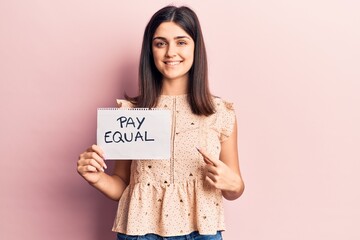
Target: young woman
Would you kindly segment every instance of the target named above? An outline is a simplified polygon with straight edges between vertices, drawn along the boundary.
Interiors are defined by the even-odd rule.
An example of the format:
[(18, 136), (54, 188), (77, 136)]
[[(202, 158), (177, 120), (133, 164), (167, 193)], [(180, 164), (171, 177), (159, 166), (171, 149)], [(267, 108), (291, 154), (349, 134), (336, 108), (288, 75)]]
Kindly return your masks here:
[(231, 104), (210, 94), (208, 83), (206, 51), (199, 22), (195, 13), (187, 7), (168, 6), (160, 10), (153, 15), (145, 29), (142, 47), (139, 72), (139, 95), (133, 98), (126, 96), (126, 100), (118, 100), (119, 107), (124, 108), (138, 107), (145, 108), (166, 108), (172, 110), (171, 160), (139, 160), (117, 161), (112, 175), (106, 174), (105, 154), (100, 147), (93, 145), (80, 155), (77, 168), (80, 175), (93, 186), (108, 197), (119, 202), (118, 211), (112, 230), (118, 233), (118, 239), (221, 239), (221, 231), (225, 230), (222, 198), (233, 200), (241, 196), (244, 186), (239, 169), (237, 143), (237, 128), (234, 110)]

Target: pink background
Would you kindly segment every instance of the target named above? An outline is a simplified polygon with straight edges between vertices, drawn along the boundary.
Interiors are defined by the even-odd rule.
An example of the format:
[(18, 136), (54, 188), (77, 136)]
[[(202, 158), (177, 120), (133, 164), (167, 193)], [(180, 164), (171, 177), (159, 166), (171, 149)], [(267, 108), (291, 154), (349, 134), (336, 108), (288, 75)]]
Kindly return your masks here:
[[(209, 55), (211, 87), (213, 93), (235, 103), (239, 128), (239, 147), (241, 166), (246, 186), (245, 194), (235, 202), (226, 202), (226, 216), (228, 229), (224, 235), (227, 240), (244, 239), (248, 240), (359, 239), (360, 205), (360, 123), (360, 3), (355, 0), (319, 0), (287, 1), (260, 0), (256, 1), (184, 1), (196, 11), (201, 21)], [(0, 0), (0, 102), (1, 115), (0, 136), (1, 155), (0, 165), (0, 239), (9, 240), (16, 239), (53, 240), (72, 239), (81, 240), (114, 239), (115, 235), (110, 231), (115, 213), (116, 204), (90, 187), (76, 172), (76, 163), (79, 153), (95, 141), (96, 123), (96, 108), (115, 106), (115, 98), (121, 97), (124, 91), (135, 93), (138, 58), (143, 30), (152, 13), (172, 1), (92, 1)]]

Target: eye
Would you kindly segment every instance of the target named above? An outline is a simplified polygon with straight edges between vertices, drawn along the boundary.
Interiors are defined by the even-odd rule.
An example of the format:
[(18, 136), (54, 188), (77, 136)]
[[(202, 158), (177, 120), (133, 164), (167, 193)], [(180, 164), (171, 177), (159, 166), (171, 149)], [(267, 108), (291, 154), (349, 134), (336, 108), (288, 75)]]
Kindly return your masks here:
[(155, 41), (154, 45), (159, 48), (161, 48), (165, 46), (166, 46), (166, 42), (160, 41), (156, 42)]
[(178, 45), (182, 46), (187, 45), (187, 42), (185, 41), (180, 41), (179, 40)]

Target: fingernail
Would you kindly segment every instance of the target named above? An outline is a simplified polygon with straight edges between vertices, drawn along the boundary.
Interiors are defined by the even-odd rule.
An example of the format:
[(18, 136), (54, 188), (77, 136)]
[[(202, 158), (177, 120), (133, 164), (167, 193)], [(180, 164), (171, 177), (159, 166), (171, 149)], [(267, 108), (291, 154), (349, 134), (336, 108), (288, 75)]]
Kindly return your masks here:
[(103, 167), (106, 169), (107, 169), (107, 165), (105, 163)]

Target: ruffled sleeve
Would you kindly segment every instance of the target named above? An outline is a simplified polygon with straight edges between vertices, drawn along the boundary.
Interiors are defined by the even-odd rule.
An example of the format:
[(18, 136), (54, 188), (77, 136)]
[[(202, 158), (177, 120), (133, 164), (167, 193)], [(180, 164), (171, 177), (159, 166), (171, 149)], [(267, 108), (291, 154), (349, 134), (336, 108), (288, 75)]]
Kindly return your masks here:
[(234, 128), (234, 127), (236, 116), (234, 108), (233, 103), (231, 103), (221, 99), (217, 99), (216, 103), (217, 115), (217, 122), (219, 123), (220, 131), (220, 142), (226, 141), (230, 136)]
[(133, 104), (132, 106), (131, 102), (128, 101), (123, 99), (116, 99), (118, 109), (119, 108), (125, 109), (129, 108), (133, 108)]

